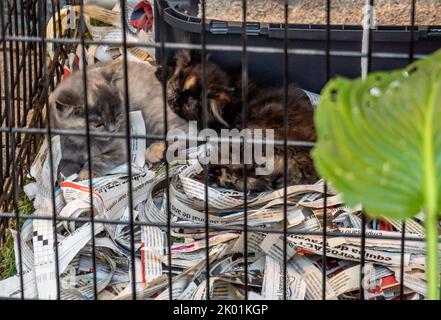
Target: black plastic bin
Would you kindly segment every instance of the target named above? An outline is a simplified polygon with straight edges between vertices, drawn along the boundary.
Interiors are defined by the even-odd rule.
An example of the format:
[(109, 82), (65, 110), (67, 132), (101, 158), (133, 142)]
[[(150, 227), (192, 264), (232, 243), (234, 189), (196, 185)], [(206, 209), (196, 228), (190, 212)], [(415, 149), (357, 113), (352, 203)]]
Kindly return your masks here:
[[(289, 58), (289, 81), (311, 91), (319, 92), (326, 82), (326, 25), (289, 25), (288, 33), (290, 53)], [(248, 47), (277, 48), (279, 52), (248, 52), (249, 77), (262, 84), (274, 86), (282, 84), (283, 78), (284, 24), (253, 23), (249, 22), (247, 29)], [(181, 43), (189, 40), (195, 44), (201, 44), (202, 19), (197, 17), (198, 4), (199, 0), (155, 0), (156, 28), (156, 41), (160, 40), (159, 32), (165, 32), (165, 42), (174, 42)], [(372, 51), (371, 70), (389, 70), (406, 66), (409, 61), (411, 34), (411, 28), (407, 26), (379, 27), (372, 31)], [(351, 77), (358, 77), (361, 71), (360, 62), (363, 30), (361, 26), (332, 25), (330, 35), (330, 70), (331, 76), (340, 75)], [(242, 23), (212, 20), (206, 19), (206, 45), (241, 46)], [(441, 48), (441, 26), (426, 27), (419, 26), (414, 29), (414, 54), (416, 58), (422, 57)], [(240, 51), (227, 51), (209, 50), (211, 59), (226, 69), (240, 69), (242, 64), (242, 55)], [(166, 60), (170, 59), (174, 50), (166, 49)], [(158, 48), (156, 57), (160, 62), (160, 52)], [(182, 13), (181, 9), (185, 9), (190, 15)], [(160, 28), (162, 21), (165, 28)], [(179, 10), (174, 6), (180, 6)]]

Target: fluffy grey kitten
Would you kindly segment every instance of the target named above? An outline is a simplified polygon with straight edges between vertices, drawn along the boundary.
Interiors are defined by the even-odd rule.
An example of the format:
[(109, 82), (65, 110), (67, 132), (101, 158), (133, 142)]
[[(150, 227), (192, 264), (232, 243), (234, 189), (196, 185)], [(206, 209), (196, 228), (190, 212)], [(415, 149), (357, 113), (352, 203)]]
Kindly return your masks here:
[[(87, 98), (89, 114), (89, 127), (91, 133), (103, 132), (116, 133), (125, 133), (126, 121), (124, 101), (124, 69), (121, 61), (114, 61), (110, 63), (99, 63), (87, 68)], [(128, 62), (128, 78), (130, 111), (142, 111), (147, 134), (164, 134), (164, 111), (161, 84), (155, 75), (157, 68), (145, 63)], [(50, 98), (51, 128), (86, 131), (83, 75), (83, 71), (78, 71), (60, 83)], [(91, 143), (92, 171), (94, 176), (100, 176), (104, 175), (117, 166), (127, 162), (126, 138), (99, 137), (91, 135)], [(87, 147), (87, 140), (85, 136), (61, 135), (62, 159), (59, 170), (65, 177), (78, 172), (80, 181), (89, 178)], [(165, 146), (164, 142), (147, 142), (146, 159), (152, 163), (159, 162), (163, 157)], [(187, 123), (167, 107), (168, 129), (181, 127), (185, 130)]]

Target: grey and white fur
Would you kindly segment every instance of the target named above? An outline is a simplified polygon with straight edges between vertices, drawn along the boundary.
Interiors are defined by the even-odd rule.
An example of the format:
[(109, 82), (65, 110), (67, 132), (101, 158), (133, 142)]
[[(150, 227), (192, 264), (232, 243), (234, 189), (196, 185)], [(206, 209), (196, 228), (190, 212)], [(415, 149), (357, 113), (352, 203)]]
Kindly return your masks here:
[[(124, 67), (120, 60), (107, 63), (99, 63), (87, 68), (87, 99), (90, 131), (92, 134), (90, 139), (92, 172), (92, 176), (100, 176), (104, 175), (117, 166), (127, 162), (126, 139), (108, 137), (94, 136), (93, 133), (124, 133), (126, 129)], [(142, 111), (147, 134), (164, 135), (164, 109), (161, 84), (155, 75), (157, 68), (145, 63), (128, 62), (128, 87), (130, 111)], [(60, 83), (50, 97), (50, 104), (51, 127), (55, 129), (80, 130), (85, 134), (86, 130), (85, 111), (86, 113), (83, 71), (77, 71)], [(87, 140), (85, 136), (61, 135), (62, 159), (59, 170), (65, 177), (74, 173), (79, 173), (79, 181), (89, 178), (89, 164), (87, 150)], [(159, 162), (163, 157), (165, 149), (165, 144), (157, 141), (147, 141), (146, 159), (152, 163)], [(168, 129), (179, 128), (186, 130), (187, 123), (167, 107)]]

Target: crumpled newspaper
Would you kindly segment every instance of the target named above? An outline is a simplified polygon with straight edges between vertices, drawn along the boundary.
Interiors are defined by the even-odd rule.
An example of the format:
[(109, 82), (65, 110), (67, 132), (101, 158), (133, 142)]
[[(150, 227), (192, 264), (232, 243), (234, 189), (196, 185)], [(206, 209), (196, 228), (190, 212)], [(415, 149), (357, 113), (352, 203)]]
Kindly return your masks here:
[[(135, 138), (132, 144), (132, 196), (133, 202), (135, 266), (134, 279), (131, 270), (131, 236), (129, 230), (128, 181), (126, 164), (115, 169), (114, 174), (93, 179), (91, 191), (88, 181), (75, 181), (76, 175), (61, 181), (51, 181), (47, 142), (43, 144), (29, 173), (36, 181), (26, 186), (25, 191), (34, 204), (35, 215), (52, 217), (52, 185), (55, 191), (56, 216), (61, 220), (54, 225), (52, 220), (28, 219), (21, 229), (21, 238), (12, 230), (16, 247), (21, 240), (22, 263), (25, 298), (56, 299), (57, 281), (55, 271), (55, 245), (57, 246), (59, 267), (59, 283), (62, 299), (93, 299), (93, 273), (96, 272), (98, 299), (131, 299), (133, 281), (138, 299), (169, 299), (168, 277), (170, 253), (173, 280), (172, 295), (174, 299), (206, 299), (207, 294), (213, 299), (243, 299), (246, 293), (244, 287), (245, 277), (243, 192), (218, 188), (214, 185), (208, 185), (209, 252), (210, 268), (208, 294), (206, 269), (205, 188), (201, 178), (202, 168), (197, 157), (204, 157), (205, 145), (187, 150), (188, 160), (169, 164), (170, 187), (168, 200), (164, 183), (166, 176), (165, 166), (148, 167), (144, 158), (145, 140)], [(286, 257), (287, 261), (286, 282), (284, 287), (283, 190), (248, 195), (248, 232), (247, 263), (248, 299), (283, 299), (285, 286), (287, 299), (322, 299), (322, 272), (326, 273), (326, 299), (354, 299), (358, 297), (361, 283), (365, 296), (370, 299), (395, 299), (400, 294), (401, 222), (393, 220), (369, 221), (366, 232), (367, 236), (382, 236), (388, 239), (366, 238), (364, 278), (360, 282), (361, 234), (361, 208), (347, 208), (340, 197), (329, 187), (327, 204), (328, 232), (337, 232), (338, 236), (328, 235), (326, 244), (327, 264), (322, 266), (323, 240), (323, 181), (313, 185), (288, 186), (287, 221), (288, 231)], [(406, 299), (422, 299), (426, 296), (424, 231), (419, 221), (409, 220), (406, 225), (406, 237), (404, 260), (404, 291)], [(20, 276), (16, 276), (0, 281), (0, 297), (20, 297)], [(132, 136), (138, 136), (145, 132), (144, 122), (139, 112), (131, 112)], [(54, 177), (61, 157), (59, 136), (52, 137)], [(93, 236), (90, 222), (90, 190), (92, 195), (95, 220), (118, 222), (114, 223), (95, 222), (95, 232)], [(167, 200), (170, 208), (171, 229), (169, 253), (167, 230)], [(96, 270), (92, 264), (91, 237), (95, 236)], [(85, 218), (85, 221), (65, 221), (69, 218)]]
[[(88, 44), (85, 49), (86, 54), (84, 58), (81, 43), (68, 50), (70, 52), (64, 70), (64, 78), (75, 70), (84, 68), (82, 59), (86, 59), (86, 65), (92, 65), (98, 61), (109, 61), (121, 57), (123, 53), (123, 29), (121, 14), (120, 2), (111, 0), (100, 0), (96, 1), (85, 1), (83, 6), (84, 22), (87, 31), (84, 35), (85, 39), (97, 42), (97, 44)], [(127, 50), (128, 59), (155, 64), (155, 58), (153, 8), (152, 1), (128, 0), (126, 4), (124, 22), (127, 42), (132, 44)], [(69, 38), (80, 39), (81, 7), (77, 5), (68, 5), (61, 9), (59, 13), (55, 12), (53, 17), (48, 22), (46, 31), (48, 39), (61, 37), (70, 30)], [(54, 58), (54, 45), (48, 41), (48, 53), (50, 57)], [(139, 42), (140, 46), (132, 45)], [(106, 44), (99, 44), (101, 42)]]

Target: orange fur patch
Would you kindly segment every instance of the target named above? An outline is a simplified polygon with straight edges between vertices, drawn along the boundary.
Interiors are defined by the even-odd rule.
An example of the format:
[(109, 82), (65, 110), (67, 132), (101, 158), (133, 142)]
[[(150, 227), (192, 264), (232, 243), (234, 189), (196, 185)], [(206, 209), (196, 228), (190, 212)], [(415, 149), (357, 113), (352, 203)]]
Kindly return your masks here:
[(184, 91), (188, 90), (193, 87), (195, 86), (197, 81), (196, 76), (191, 76), (187, 78), (184, 84), (183, 89)]

